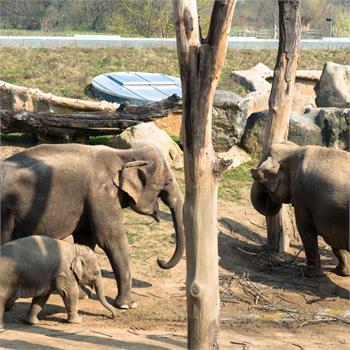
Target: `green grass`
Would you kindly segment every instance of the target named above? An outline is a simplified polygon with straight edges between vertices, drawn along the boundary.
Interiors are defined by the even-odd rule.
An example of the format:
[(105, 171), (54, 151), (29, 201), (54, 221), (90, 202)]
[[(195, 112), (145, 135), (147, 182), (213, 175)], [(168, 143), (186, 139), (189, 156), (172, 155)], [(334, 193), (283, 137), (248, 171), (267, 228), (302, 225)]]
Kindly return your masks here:
[(19, 133), (1, 134), (0, 132), (0, 145), (19, 146), (24, 145), (28, 146), (31, 145), (35, 145), (37, 141), (35, 136), (33, 134), (23, 133)]
[(99, 136), (90, 136), (89, 138), (89, 142), (87, 142), (91, 145), (103, 145), (107, 144), (108, 141), (112, 138), (113, 138), (113, 135), (103, 135)]
[[(43, 91), (67, 97), (91, 99), (84, 91), (86, 85), (90, 84), (93, 77), (99, 74), (114, 71), (138, 71), (157, 72), (179, 76), (179, 72), (176, 49), (167, 48), (150, 48), (146, 49), (126, 48), (109, 48), (93, 49), (67, 48), (51, 49), (7, 48), (0, 50), (0, 79), (12, 83), (29, 87), (38, 88)], [(261, 62), (274, 69), (277, 50), (263, 49), (265, 50), (229, 50), (226, 59), (220, 79), (218, 88), (232, 91), (243, 95), (247, 92), (230, 78), (230, 73), (234, 70), (248, 69)], [(342, 64), (349, 64), (350, 48), (336, 51), (326, 51), (318, 50), (301, 52), (298, 69), (322, 69), (327, 60)]]
[(250, 187), (252, 183), (252, 178), (250, 173), (250, 169), (256, 165), (256, 160), (255, 159), (243, 164), (236, 168), (232, 170), (225, 172), (222, 177), (219, 186), (218, 194), (218, 198), (222, 200), (234, 202), (242, 202), (244, 198), (241, 192), (247, 191)]

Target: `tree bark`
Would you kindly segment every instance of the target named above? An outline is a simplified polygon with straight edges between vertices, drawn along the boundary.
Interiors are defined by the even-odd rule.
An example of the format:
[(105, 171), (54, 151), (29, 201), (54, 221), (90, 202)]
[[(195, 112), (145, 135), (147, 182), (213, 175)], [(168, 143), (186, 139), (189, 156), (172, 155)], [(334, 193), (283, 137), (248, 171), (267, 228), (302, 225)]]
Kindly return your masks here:
[[(279, 0), (279, 45), (277, 58), (271, 92), (269, 100), (269, 110), (267, 126), (265, 132), (264, 145), (261, 159), (265, 159), (271, 143), (287, 141), (289, 120), (290, 116), (293, 94), (298, 59), (299, 55), (300, 37), (300, 19), (299, 8), (300, 0)], [(267, 226), (267, 237), (268, 245), (274, 250), (280, 252), (286, 252), (289, 247), (289, 239), (288, 227), (292, 227), (286, 206), (284, 205), (280, 213), (275, 216), (266, 218)]]
[(186, 188), (184, 210), (184, 222), (186, 233), (187, 267), (187, 282), (188, 348), (201, 350), (218, 348), (217, 338), (219, 327), (219, 309), (218, 258), (217, 223), (217, 193), (219, 177), (227, 164), (216, 158), (212, 143), (212, 108), (214, 95), (227, 50), (227, 41), (230, 29), (233, 12), (236, 0), (223, 0), (215, 1), (207, 38), (202, 40), (199, 27), (196, 1), (186, 0), (173, 0), (176, 23), (177, 49), (182, 83), (183, 103), (185, 180)]
[(42, 140), (59, 140), (68, 142), (78, 138), (98, 135), (113, 134), (119, 134), (129, 127), (144, 122), (151, 121), (166, 116), (168, 112), (181, 109), (180, 98), (174, 95), (167, 99), (142, 106), (120, 105), (117, 111), (112, 113), (100, 112), (82, 112), (76, 113), (72, 112), (66, 113), (34, 112), (17, 112), (5, 110), (0, 110), (0, 124), (2, 133), (21, 132), (28, 132), (36, 134)]

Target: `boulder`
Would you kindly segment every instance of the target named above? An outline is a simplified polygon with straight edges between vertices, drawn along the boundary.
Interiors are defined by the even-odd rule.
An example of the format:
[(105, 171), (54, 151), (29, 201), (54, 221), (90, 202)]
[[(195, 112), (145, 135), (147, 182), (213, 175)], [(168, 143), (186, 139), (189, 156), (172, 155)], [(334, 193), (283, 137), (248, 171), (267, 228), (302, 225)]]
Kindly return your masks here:
[(238, 143), (244, 131), (248, 116), (255, 112), (260, 111), (267, 108), (268, 100), (268, 95), (256, 91), (249, 93), (246, 97), (242, 97), (232, 92), (217, 90), (214, 99), (212, 118), (213, 144), (215, 151), (220, 152), (226, 152), (234, 145)]
[(238, 167), (238, 166), (251, 160), (251, 156), (245, 151), (237, 145), (233, 145), (230, 150), (226, 152), (222, 152), (217, 154), (218, 157), (221, 158), (225, 160), (231, 160), (232, 162), (228, 168), (226, 169), (228, 170), (232, 168)]
[[(233, 80), (247, 89), (248, 91), (259, 92), (260, 96), (259, 102), (262, 108), (256, 109), (252, 112), (262, 111), (263, 110), (268, 109), (268, 101), (272, 85), (273, 76), (274, 72), (264, 64), (260, 63), (248, 70), (236, 71), (232, 72), (231, 76)], [(316, 107), (314, 86), (318, 81), (322, 71), (312, 70), (298, 70), (296, 73), (296, 78), (292, 103), (292, 111), (301, 114), (303, 114), (306, 108), (312, 108)], [(251, 99), (256, 97), (250, 93), (245, 98)]]
[(223, 152), (227, 151), (235, 144), (239, 141), (245, 127), (247, 116), (243, 105), (244, 99), (238, 95), (231, 92), (218, 90), (215, 94), (212, 115), (212, 136), (214, 149), (218, 152)]
[(350, 65), (342, 65), (331, 62), (329, 62), (324, 66), (321, 77), (319, 81), (315, 86), (316, 98), (316, 103), (317, 107), (329, 107), (350, 108)]
[(350, 112), (350, 108), (345, 109), (341, 108), (330, 107), (328, 108), (323, 108), (311, 109), (307, 114), (313, 115), (316, 125), (320, 126), (321, 132), (322, 144), (328, 147), (333, 147), (349, 151), (349, 145), (350, 139), (349, 130)]
[[(313, 117), (306, 115), (299, 115), (293, 112), (291, 112), (288, 139), (300, 145), (305, 145), (309, 144), (322, 145), (321, 134), (321, 130), (314, 122)], [(244, 150), (251, 154), (254, 154), (260, 156), (262, 148), (265, 126), (267, 121), (268, 111), (264, 111), (260, 112), (254, 113), (248, 118), (244, 132), (241, 139), (241, 145)]]
[(183, 155), (180, 148), (168, 135), (165, 131), (161, 130), (152, 122), (148, 123), (142, 123), (128, 128), (123, 132), (110, 140), (107, 145), (114, 148), (125, 149), (133, 148), (138, 146), (141, 144), (150, 143), (159, 147), (170, 166), (176, 169), (179, 169), (183, 167)]

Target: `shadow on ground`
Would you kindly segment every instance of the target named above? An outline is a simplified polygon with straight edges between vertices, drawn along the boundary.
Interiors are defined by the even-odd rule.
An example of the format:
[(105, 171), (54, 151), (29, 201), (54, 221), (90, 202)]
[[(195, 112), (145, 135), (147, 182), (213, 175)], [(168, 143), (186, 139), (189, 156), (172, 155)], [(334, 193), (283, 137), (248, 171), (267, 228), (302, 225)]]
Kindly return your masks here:
[[(304, 277), (303, 270), (306, 262), (305, 258), (291, 254), (275, 254), (268, 250), (265, 245), (266, 240), (258, 233), (236, 221), (229, 218), (223, 217), (218, 221), (225, 228), (235, 234), (231, 236), (220, 231), (219, 236), (219, 246), (220, 266), (226, 270), (237, 275), (248, 274), (251, 281), (294, 292), (303, 292), (308, 291), (318, 298), (323, 299), (334, 297), (349, 299), (350, 291), (335, 283), (326, 275), (318, 278), (310, 278)], [(320, 251), (323, 267), (323, 271), (332, 271), (331, 265), (336, 266), (337, 261), (331, 251), (320, 246)], [(302, 245), (295, 244), (291, 245), (297, 252), (303, 250)], [(345, 282), (346, 277), (337, 277)]]

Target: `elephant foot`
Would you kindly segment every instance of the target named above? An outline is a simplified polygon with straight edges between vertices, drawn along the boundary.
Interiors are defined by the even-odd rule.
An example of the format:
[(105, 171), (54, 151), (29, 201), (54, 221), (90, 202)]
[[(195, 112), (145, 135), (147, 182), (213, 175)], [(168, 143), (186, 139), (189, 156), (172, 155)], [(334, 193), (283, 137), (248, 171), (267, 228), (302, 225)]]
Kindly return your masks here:
[(342, 265), (338, 265), (334, 270), (334, 272), (338, 275), (346, 277), (346, 276), (350, 276), (350, 267), (348, 266), (349, 267)]
[(133, 309), (137, 308), (138, 304), (138, 302), (131, 300), (128, 302), (120, 298), (117, 298), (114, 303), (114, 307), (115, 306), (120, 309)]
[(313, 265), (307, 265), (303, 272), (304, 274), (304, 276), (312, 278), (317, 277), (323, 277), (324, 275), (320, 267), (317, 267)]
[(39, 323), (39, 319), (35, 316), (32, 316), (28, 315), (24, 320), (25, 322), (29, 324), (34, 325)]
[(76, 315), (77, 316), (68, 317), (67, 322), (71, 324), (80, 324), (82, 319), (81, 318), (80, 316)]

